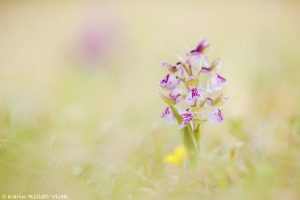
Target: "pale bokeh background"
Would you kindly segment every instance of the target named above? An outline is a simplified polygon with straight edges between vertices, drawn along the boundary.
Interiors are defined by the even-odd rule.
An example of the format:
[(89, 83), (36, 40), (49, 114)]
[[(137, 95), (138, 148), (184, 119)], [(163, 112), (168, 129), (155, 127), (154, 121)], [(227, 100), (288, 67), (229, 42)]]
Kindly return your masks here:
[[(299, 139), (300, 125), (300, 87), (298, 83), (300, 76), (300, 3), (296, 1), (234, 1), (132, 1), (0, 1), (0, 178), (0, 193), (17, 194), (43, 193), (52, 194), (68, 194), (71, 199), (152, 199), (221, 198), (236, 199), (258, 197), (265, 199), (299, 199), (300, 177), (300, 143)], [(162, 161), (164, 155), (180, 144), (180, 134), (175, 126), (169, 127), (159, 118), (164, 105), (158, 96), (158, 83), (164, 72), (160, 66), (161, 61), (175, 63), (177, 54), (184, 55), (188, 48), (193, 48), (201, 38), (207, 38), (212, 45), (209, 58), (221, 57), (223, 65), (222, 71), (227, 80), (226, 93), (231, 97), (224, 111), (225, 123), (219, 126), (206, 125), (205, 131), (204, 161), (198, 171), (191, 175), (177, 167), (165, 165)], [(227, 161), (231, 147), (240, 142), (246, 144), (235, 166), (228, 165)]]

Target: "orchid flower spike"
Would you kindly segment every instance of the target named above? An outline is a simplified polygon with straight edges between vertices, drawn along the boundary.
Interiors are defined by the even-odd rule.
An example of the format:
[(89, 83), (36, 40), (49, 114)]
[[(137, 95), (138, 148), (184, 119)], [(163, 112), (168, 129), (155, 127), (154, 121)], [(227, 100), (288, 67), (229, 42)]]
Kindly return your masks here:
[[(216, 103), (219, 96), (223, 96), (222, 88), (226, 85), (227, 81), (217, 70), (220, 68), (220, 59), (215, 59), (210, 65), (207, 58), (207, 50), (210, 46), (206, 38), (198, 43), (195, 49), (194, 49), (186, 53), (186, 62), (178, 62), (174, 65), (165, 62), (161, 65), (167, 73), (160, 82), (160, 85), (168, 94), (162, 95), (164, 100), (169, 104), (171, 103), (173, 107), (173, 112), (176, 111), (180, 117), (179, 121), (180, 121), (179, 127), (182, 128), (189, 124), (193, 124), (193, 120), (208, 121), (212, 123), (221, 123), (223, 120), (223, 115), (219, 103)], [(164, 111), (162, 118), (166, 120), (169, 125), (170, 121), (174, 122), (175, 117), (171, 110), (169, 105)], [(197, 115), (198, 110), (201, 110), (202, 115)], [(180, 112), (178, 105), (180, 105), (180, 109), (186, 112)]]
[[(167, 105), (163, 112), (161, 117), (165, 120), (167, 124), (172, 124), (177, 122), (179, 128), (185, 135), (183, 140), (189, 156), (193, 156), (198, 155), (200, 147), (200, 143), (202, 132), (202, 125), (207, 121), (213, 124), (218, 124), (224, 122), (224, 116), (221, 110), (224, 103), (228, 98), (224, 96), (223, 89), (227, 82), (226, 78), (219, 72), (221, 64), (219, 59), (214, 60), (210, 64), (207, 58), (207, 51), (210, 45), (206, 39), (204, 39), (197, 44), (196, 48), (186, 53), (186, 58), (173, 65), (165, 62), (161, 64), (166, 73), (160, 82), (160, 85), (163, 91), (160, 95), (162, 99)], [(190, 159), (192, 164), (196, 159)]]

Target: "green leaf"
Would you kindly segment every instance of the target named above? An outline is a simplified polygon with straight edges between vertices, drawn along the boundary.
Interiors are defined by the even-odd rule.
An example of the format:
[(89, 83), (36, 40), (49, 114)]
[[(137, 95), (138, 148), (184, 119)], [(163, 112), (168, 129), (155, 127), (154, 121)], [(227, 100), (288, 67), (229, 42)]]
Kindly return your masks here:
[(189, 153), (195, 153), (195, 151), (194, 144), (192, 139), (191, 134), (193, 134), (193, 131), (190, 125), (187, 125), (187, 126), (181, 129), (182, 134), (183, 136), (183, 140), (184, 144), (187, 149)]
[(161, 97), (165, 103), (167, 103), (176, 119), (179, 125), (180, 123), (181, 125), (182, 119), (180, 115), (175, 107), (175, 101), (161, 94)]
[(219, 95), (212, 103), (212, 106), (217, 106), (222, 100), (223, 94)]
[(190, 167), (192, 167), (196, 166), (199, 158), (199, 147), (196, 141), (194, 133), (192, 128), (190, 124), (189, 124), (181, 130), (182, 132), (182, 137), (185, 147), (187, 151), (187, 156), (189, 163)]
[(169, 105), (175, 105), (175, 101), (173, 99), (169, 99), (171, 98), (164, 96), (166, 95), (160, 94), (161, 97), (163, 101)]

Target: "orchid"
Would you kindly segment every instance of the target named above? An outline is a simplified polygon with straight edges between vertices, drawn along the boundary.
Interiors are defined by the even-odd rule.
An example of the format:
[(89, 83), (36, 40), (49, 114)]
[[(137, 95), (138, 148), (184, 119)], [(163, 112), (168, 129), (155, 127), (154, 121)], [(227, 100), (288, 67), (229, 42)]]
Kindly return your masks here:
[(160, 82), (160, 86), (168, 90), (172, 90), (175, 89), (180, 82), (180, 79), (179, 79), (173, 75), (171, 74), (167, 74)]
[(163, 100), (168, 106), (163, 112), (162, 117), (168, 125), (177, 122), (179, 128), (183, 134), (183, 138), (190, 164), (193, 165), (199, 158), (202, 130), (203, 124), (208, 121), (213, 124), (223, 123), (224, 118), (221, 110), (223, 104), (228, 98), (224, 96), (222, 91), (227, 81), (224, 76), (220, 74), (219, 69), (221, 64), (219, 59), (215, 60), (209, 64), (207, 57), (208, 48), (211, 46), (206, 39), (199, 42), (195, 49), (186, 53), (186, 58), (174, 65), (163, 62), (162, 66), (166, 73), (164, 77), (161, 79), (160, 84), (164, 91), (160, 95)]
[(166, 107), (161, 116), (166, 122), (167, 124), (171, 124), (175, 122), (176, 120), (176, 119), (173, 114), (169, 107)]
[(179, 128), (183, 128), (185, 127), (192, 122), (193, 118), (193, 113), (186, 111), (188, 112), (185, 112), (180, 115), (182, 119), (182, 121), (180, 125), (179, 124)]

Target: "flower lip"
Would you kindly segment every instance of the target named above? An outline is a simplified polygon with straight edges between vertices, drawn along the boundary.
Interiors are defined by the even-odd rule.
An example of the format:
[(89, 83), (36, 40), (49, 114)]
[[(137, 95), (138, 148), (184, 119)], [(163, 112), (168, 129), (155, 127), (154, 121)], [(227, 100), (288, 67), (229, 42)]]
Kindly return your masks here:
[(165, 120), (167, 124), (171, 124), (175, 122), (176, 121), (175, 117), (172, 112), (170, 108), (171, 107), (166, 107), (161, 116), (161, 118)]
[(205, 93), (204, 89), (200, 88), (199, 89), (197, 88), (194, 88), (190, 89), (185, 99), (185, 103), (190, 106), (194, 105), (197, 102), (195, 101), (199, 102), (203, 100), (204, 94)]
[(187, 111), (181, 114), (182, 119), (182, 123), (179, 125), (179, 129), (186, 127), (187, 125), (191, 123), (193, 118), (193, 114), (191, 112)]
[(177, 77), (173, 76), (175, 75), (167, 74), (160, 82), (160, 86), (168, 90), (172, 90), (175, 89), (180, 82), (181, 80)]
[(199, 97), (200, 95), (200, 94), (197, 88), (192, 88), (191, 91), (192, 97)]
[(162, 117), (166, 117), (167, 115), (171, 114), (170, 108), (168, 106), (162, 114)]
[(215, 76), (214, 74), (210, 80), (210, 83), (212, 91), (217, 91), (221, 90), (224, 85), (225, 85), (226, 81), (226, 79), (220, 75), (219, 74), (215, 74)]
[(160, 82), (161, 86), (163, 84), (166, 84), (168, 82), (170, 75), (169, 74), (165, 76)]
[(221, 111), (219, 108), (217, 108), (208, 113), (208, 120), (212, 123), (222, 123), (224, 119)]
[(223, 116), (220, 109), (217, 109), (217, 111), (216, 116), (217, 116), (219, 121), (223, 121)]

